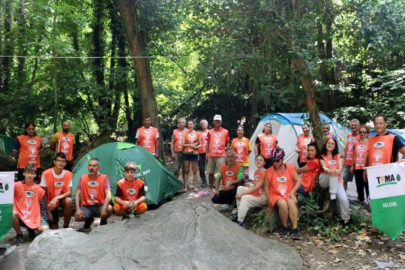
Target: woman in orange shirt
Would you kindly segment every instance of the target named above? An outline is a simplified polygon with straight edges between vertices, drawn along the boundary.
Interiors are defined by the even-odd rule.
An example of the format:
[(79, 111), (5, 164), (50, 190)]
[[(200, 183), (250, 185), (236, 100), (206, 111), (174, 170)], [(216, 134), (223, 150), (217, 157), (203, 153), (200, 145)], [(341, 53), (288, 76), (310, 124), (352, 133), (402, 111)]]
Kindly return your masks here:
[(201, 143), (201, 137), (199, 132), (195, 131), (195, 124), (193, 120), (189, 120), (187, 124), (188, 130), (185, 131), (182, 139), (183, 153), (184, 180), (184, 189), (181, 191), (185, 192), (189, 187), (189, 174), (190, 165), (191, 163), (193, 175), (194, 191), (198, 192), (197, 184), (198, 182), (197, 171), (197, 167), (199, 150)]
[(319, 151), (316, 143), (311, 143), (307, 145), (307, 152), (306, 161), (304, 166), (296, 169), (297, 173), (302, 174), (300, 175), (301, 181), (301, 185), (299, 189), (298, 188), (298, 193), (304, 196), (308, 196), (311, 191), (315, 185), (316, 181), (316, 177), (319, 175), (320, 171), (319, 158), (318, 160)]
[(244, 130), (243, 126), (239, 126), (237, 129), (237, 135), (238, 137), (233, 139), (231, 144), (231, 148), (236, 154), (236, 163), (241, 165), (244, 171), (244, 184), (246, 185), (249, 181), (249, 155), (252, 150), (252, 147), (249, 139), (243, 136), (244, 134)]

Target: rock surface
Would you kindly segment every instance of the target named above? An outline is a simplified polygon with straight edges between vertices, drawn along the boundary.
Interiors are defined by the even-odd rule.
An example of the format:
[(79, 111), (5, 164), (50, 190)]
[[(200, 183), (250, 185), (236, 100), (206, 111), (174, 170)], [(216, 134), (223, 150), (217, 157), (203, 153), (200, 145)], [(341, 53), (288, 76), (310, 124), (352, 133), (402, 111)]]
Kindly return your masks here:
[(110, 270), (127, 269), (172, 269), (176, 270), (185, 269), (287, 269), (302, 269), (302, 261), (296, 250), (273, 240), (265, 239), (255, 235), (233, 223), (208, 205), (204, 204), (198, 204), (188, 201), (180, 200), (165, 204), (159, 210), (148, 212), (140, 217), (96, 228), (88, 235), (69, 229), (52, 231), (48, 230), (36, 238), (30, 246), (27, 254), (26, 269), (59, 269), (106, 269)]

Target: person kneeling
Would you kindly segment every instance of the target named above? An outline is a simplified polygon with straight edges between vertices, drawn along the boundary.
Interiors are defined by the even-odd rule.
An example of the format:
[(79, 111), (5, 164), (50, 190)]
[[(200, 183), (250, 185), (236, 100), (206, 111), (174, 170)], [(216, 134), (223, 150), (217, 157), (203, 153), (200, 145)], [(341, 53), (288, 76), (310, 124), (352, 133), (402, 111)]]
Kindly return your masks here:
[(244, 186), (239, 186), (237, 190), (236, 199), (237, 207), (238, 211), (237, 216), (232, 214), (232, 220), (237, 222), (240, 226), (244, 227), (244, 220), (249, 208), (254, 207), (261, 207), (267, 205), (267, 198), (265, 192), (263, 192), (263, 186), (264, 180), (266, 176), (266, 169), (264, 168), (265, 162), (264, 156), (260, 155), (256, 156), (255, 162), (258, 169), (254, 172), (253, 187), (249, 188)]
[[(236, 191), (236, 187), (243, 181), (244, 177), (244, 173), (243, 169), (240, 164), (236, 164), (236, 153), (232, 150), (228, 150), (226, 153), (226, 164), (221, 164), (221, 172), (217, 174), (216, 183), (216, 188), (211, 201), (215, 204), (226, 204), (233, 205), (235, 199)], [(219, 190), (221, 180), (223, 185), (221, 190)]]
[(267, 178), (265, 181), (265, 188), (269, 204), (266, 212), (270, 213), (274, 207), (278, 207), (278, 211), (283, 227), (281, 234), (282, 237), (287, 237), (289, 233), (288, 224), (288, 218), (290, 219), (292, 226), (292, 235), (294, 240), (298, 240), (300, 239), (298, 227), (298, 211), (296, 193), (301, 184), (300, 178), (295, 170), (295, 166), (291, 164), (283, 163), (285, 154), (283, 149), (279, 148), (275, 148), (272, 153), (273, 165), (267, 171)]
[(37, 168), (31, 164), (29, 164), (24, 168), (23, 173), (25, 180), (20, 182), (16, 182), (14, 188), (13, 222), (13, 228), (17, 234), (15, 239), (12, 244), (19, 246), (23, 241), (23, 234), (21, 230), (21, 226), (27, 227), (29, 239), (35, 239), (35, 229), (39, 233), (41, 233), (49, 228), (47, 222), (41, 217), (40, 210), (40, 200), (44, 197), (45, 192), (39, 185), (35, 184), (34, 179), (36, 175)]
[(129, 218), (129, 214), (139, 215), (145, 213), (147, 209), (145, 192), (144, 181), (141, 180), (135, 177), (136, 169), (136, 165), (132, 162), (127, 162), (124, 168), (125, 170), (125, 177), (117, 182), (117, 188), (115, 196), (115, 203), (114, 208), (115, 214), (119, 216), (123, 216), (123, 220)]

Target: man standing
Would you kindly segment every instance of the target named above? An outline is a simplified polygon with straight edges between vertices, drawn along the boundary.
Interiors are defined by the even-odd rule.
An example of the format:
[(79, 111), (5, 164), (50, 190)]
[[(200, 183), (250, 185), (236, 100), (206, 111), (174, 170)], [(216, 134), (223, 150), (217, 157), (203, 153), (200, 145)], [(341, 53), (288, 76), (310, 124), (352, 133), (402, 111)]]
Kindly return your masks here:
[(17, 169), (18, 173), (17, 177), (18, 181), (24, 180), (23, 172), (26, 165), (31, 164), (37, 169), (36, 172), (35, 182), (38, 183), (39, 179), (41, 165), (40, 164), (40, 151), (42, 147), (42, 139), (36, 135), (35, 130), (35, 125), (32, 123), (27, 123), (25, 126), (25, 130), (24, 134), (17, 136), (16, 140), (14, 144), (14, 155), (17, 160), (18, 157)]
[(201, 128), (200, 132), (201, 136), (201, 145), (199, 149), (198, 165), (199, 169), (199, 173), (201, 181), (201, 187), (204, 188), (207, 186), (207, 181), (205, 172), (206, 158), (206, 143), (208, 132), (208, 128), (207, 130), (208, 125), (208, 121), (204, 119), (203, 118), (200, 122), (200, 126)]
[(58, 207), (62, 207), (64, 216), (64, 223), (63, 228), (69, 228), (69, 226), (72, 210), (72, 201), (71, 197), (72, 191), (72, 182), (73, 174), (69, 171), (65, 170), (64, 168), (67, 163), (66, 156), (64, 153), (60, 152), (55, 155), (54, 160), (54, 167), (46, 170), (43, 172), (41, 181), (40, 186), (45, 189), (45, 199), (47, 206), (50, 228), (53, 229), (58, 229), (59, 214)]
[(159, 157), (159, 148), (158, 150), (159, 142), (158, 143), (159, 133), (157, 129), (157, 128), (151, 126), (151, 120), (150, 116), (146, 116), (143, 121), (144, 125), (144, 126), (137, 129), (137, 132), (135, 137), (136, 139), (136, 144), (141, 146), (143, 147), (154, 156), (157, 158)]
[(62, 122), (62, 131), (61, 131), (57, 133), (52, 136), (50, 144), (50, 148), (57, 153), (61, 152), (65, 154), (66, 156), (67, 162), (65, 168), (66, 170), (71, 171), (72, 171), (73, 165), (73, 153), (75, 142), (75, 135), (69, 132), (70, 128), (70, 122), (66, 120), (63, 121)]
[(347, 182), (351, 182), (353, 179), (353, 174), (350, 170), (353, 164), (354, 145), (355, 143), (356, 142), (360, 140), (359, 129), (360, 124), (358, 119), (352, 119), (350, 123), (350, 126), (352, 133), (347, 135), (347, 140), (345, 150), (344, 165), (342, 173), (342, 177), (344, 182), (344, 188), (346, 191), (347, 187)]
[(109, 204), (111, 198), (111, 194), (109, 180), (107, 175), (99, 174), (100, 166), (99, 160), (96, 158), (91, 158), (88, 163), (88, 174), (82, 175), (76, 189), (75, 201), (76, 207), (75, 217), (76, 221), (85, 221), (83, 229), (85, 232), (90, 231), (90, 227), (94, 220), (94, 217), (101, 217), (100, 225), (104, 225), (107, 224), (107, 219), (111, 216), (113, 209)]
[[(185, 127), (186, 122), (185, 118), (179, 118), (177, 124), (178, 128), (174, 130), (173, 131), (171, 142), (171, 150), (172, 158), (174, 161), (174, 175), (178, 178), (180, 174), (180, 169), (182, 169), (182, 175), (183, 173), (184, 174), (183, 161), (182, 154), (183, 156), (183, 147), (182, 143), (184, 132), (188, 130)], [(183, 179), (184, 179), (184, 175), (183, 175)]]
[(218, 172), (221, 168), (221, 165), (225, 163), (225, 152), (228, 148), (230, 139), (228, 130), (221, 127), (222, 119), (221, 115), (215, 115), (213, 119), (213, 128), (208, 131), (207, 138), (207, 146), (206, 150), (208, 163), (207, 165), (209, 176), (209, 185), (210, 189), (216, 192), (213, 185), (214, 183), (214, 174), (217, 169)]

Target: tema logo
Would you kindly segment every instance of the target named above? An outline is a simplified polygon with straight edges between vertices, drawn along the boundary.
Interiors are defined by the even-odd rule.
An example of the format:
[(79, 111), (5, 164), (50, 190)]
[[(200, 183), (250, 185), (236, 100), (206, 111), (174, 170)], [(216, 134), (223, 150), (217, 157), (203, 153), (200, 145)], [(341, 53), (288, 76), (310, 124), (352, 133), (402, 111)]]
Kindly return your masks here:
[(63, 186), (64, 184), (64, 182), (60, 181), (58, 181), (54, 183), (54, 187), (57, 187), (58, 188)]
[(3, 183), (0, 183), (0, 193), (3, 193), (9, 190), (9, 186), (8, 183), (5, 184), (3, 188)]
[(89, 181), (88, 184), (88, 186), (93, 187), (97, 187), (99, 185), (98, 182), (94, 181)]
[(385, 143), (381, 141), (377, 141), (379, 142), (374, 143), (373, 147), (376, 148), (381, 148), (385, 146)]
[(130, 195), (132, 195), (136, 193), (136, 189), (126, 189), (126, 192)]
[(235, 174), (231, 171), (226, 171), (226, 175), (230, 177), (234, 175)]
[(30, 144), (34, 145), (37, 144), (36, 140), (32, 139), (27, 140), (27, 143)]
[(398, 173), (395, 178), (393, 174), (390, 175), (388, 175), (377, 177), (376, 176), (377, 182), (377, 187), (379, 187), (389, 185), (396, 185), (401, 179), (401, 177)]
[(34, 192), (30, 191), (25, 191), (26, 197), (28, 197), (29, 198), (34, 196)]
[(284, 177), (277, 177), (277, 181), (280, 182), (284, 182), (282, 183), (286, 182), (287, 178), (283, 176)]

